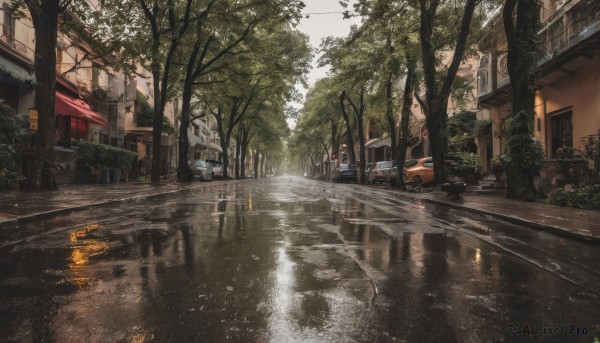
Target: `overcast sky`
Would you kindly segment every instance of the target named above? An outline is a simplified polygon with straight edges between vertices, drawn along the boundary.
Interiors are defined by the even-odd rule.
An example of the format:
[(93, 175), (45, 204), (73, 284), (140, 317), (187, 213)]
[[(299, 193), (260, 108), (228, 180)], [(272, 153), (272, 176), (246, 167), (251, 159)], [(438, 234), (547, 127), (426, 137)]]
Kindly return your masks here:
[[(302, 13), (305, 14), (300, 23), (298, 30), (308, 35), (310, 39), (310, 43), (315, 52), (319, 49), (322, 39), (328, 36), (345, 37), (350, 31), (351, 24), (360, 24), (359, 18), (347, 19), (343, 19), (343, 7), (339, 4), (338, 0), (303, 0), (306, 5)], [(312, 64), (313, 67), (308, 76), (309, 85), (313, 85), (315, 81), (326, 76), (328, 68), (317, 68), (317, 63), (318, 55), (316, 55)], [(301, 108), (303, 104), (293, 104), (294, 107)], [(300, 89), (304, 95), (307, 90)], [(289, 122), (290, 126), (294, 126), (293, 122)]]
[[(309, 36), (311, 45), (314, 49), (318, 49), (321, 43), (322, 38), (329, 36), (335, 36), (340, 37), (345, 36), (349, 33), (351, 24), (359, 24), (359, 19), (343, 19), (342, 11), (344, 10), (337, 0), (303, 0), (306, 5), (303, 11), (305, 15), (301, 21), (298, 29)], [(323, 68), (319, 69), (316, 68), (316, 62), (317, 56), (313, 62), (313, 69), (309, 75), (309, 83), (313, 84), (316, 80), (325, 76), (327, 69)]]
[[(300, 22), (298, 29), (310, 37), (310, 44), (316, 50), (321, 44), (321, 39), (329, 36), (344, 37), (350, 32), (350, 25), (360, 23), (360, 19), (343, 19), (342, 13), (344, 10), (337, 0), (304, 0), (306, 6), (302, 12), (304, 16)], [(313, 69), (308, 76), (309, 84), (313, 84), (317, 80), (325, 76), (327, 72), (327, 68), (317, 68), (317, 55), (313, 62)]]

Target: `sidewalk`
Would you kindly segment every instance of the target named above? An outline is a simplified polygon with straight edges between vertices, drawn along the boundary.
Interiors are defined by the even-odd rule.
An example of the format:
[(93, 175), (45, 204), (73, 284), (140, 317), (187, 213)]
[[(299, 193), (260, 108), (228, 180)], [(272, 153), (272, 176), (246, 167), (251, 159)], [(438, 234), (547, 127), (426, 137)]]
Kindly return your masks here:
[[(52, 216), (61, 215), (95, 206), (108, 205), (183, 191), (189, 191), (203, 188), (223, 182), (230, 184), (249, 180), (230, 180), (226, 181), (214, 181), (210, 183), (164, 183), (158, 186), (147, 183), (132, 182), (102, 185), (98, 184), (82, 185), (70, 184), (61, 186), (58, 191), (38, 193), (19, 191), (0, 193), (0, 227), (47, 218)], [(600, 211), (582, 210), (551, 205), (510, 200), (495, 196), (465, 194), (460, 202), (449, 201), (443, 193), (438, 191), (429, 193), (414, 193), (392, 190), (386, 186), (387, 191), (392, 191), (399, 196), (411, 199), (417, 198), (428, 203), (491, 216), (506, 221), (536, 229), (598, 243), (600, 242)]]
[[(596, 243), (600, 243), (600, 211), (578, 209), (542, 203), (519, 201), (491, 195), (484, 195), (464, 194), (459, 202), (451, 201), (446, 197), (445, 192), (437, 191), (430, 193), (422, 193), (421, 199), (426, 202), (494, 217), (504, 221), (564, 236), (586, 240)], [(411, 197), (411, 193), (402, 192), (402, 196), (407, 196)]]
[(156, 185), (149, 183), (129, 182), (114, 184), (62, 184), (58, 190), (46, 192), (33, 192), (14, 190), (8, 192), (0, 193), (0, 228), (4, 225), (37, 220), (46, 218), (50, 216), (60, 215), (74, 211), (81, 210), (94, 206), (108, 205), (166, 194), (201, 188), (206, 185), (199, 183), (163, 183)]

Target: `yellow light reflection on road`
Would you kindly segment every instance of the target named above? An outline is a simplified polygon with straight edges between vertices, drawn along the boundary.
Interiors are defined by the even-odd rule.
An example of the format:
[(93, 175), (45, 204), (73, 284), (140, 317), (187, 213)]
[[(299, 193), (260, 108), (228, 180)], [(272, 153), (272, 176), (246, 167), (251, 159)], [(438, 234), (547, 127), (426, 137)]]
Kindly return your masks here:
[(476, 248), (475, 255), (475, 260), (476, 268), (479, 269), (481, 268), (481, 252), (480, 248)]
[(90, 279), (82, 275), (85, 266), (88, 265), (91, 257), (99, 254), (105, 251), (108, 246), (108, 243), (94, 239), (86, 239), (87, 234), (101, 227), (97, 224), (93, 224), (75, 231), (70, 234), (70, 240), (72, 247), (70, 258), (71, 262), (68, 266), (71, 270), (74, 282), (79, 285), (86, 285)]
[(249, 190), (247, 198), (248, 200), (247, 205), (248, 203), (248, 211), (252, 211), (253, 207), (253, 203), (252, 192), (250, 191)]

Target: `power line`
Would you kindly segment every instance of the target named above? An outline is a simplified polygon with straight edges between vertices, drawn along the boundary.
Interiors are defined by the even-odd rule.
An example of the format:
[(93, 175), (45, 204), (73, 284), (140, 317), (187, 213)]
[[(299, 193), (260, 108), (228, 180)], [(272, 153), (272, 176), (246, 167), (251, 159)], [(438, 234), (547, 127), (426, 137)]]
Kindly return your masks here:
[(306, 13), (302, 13), (300, 14), (304, 16), (311, 15), (321, 15), (338, 14), (344, 14), (346, 13), (355, 15), (357, 13), (350, 11), (347, 12), (345, 11), (340, 12), (336, 11), (333, 11), (329, 12), (316, 12)]

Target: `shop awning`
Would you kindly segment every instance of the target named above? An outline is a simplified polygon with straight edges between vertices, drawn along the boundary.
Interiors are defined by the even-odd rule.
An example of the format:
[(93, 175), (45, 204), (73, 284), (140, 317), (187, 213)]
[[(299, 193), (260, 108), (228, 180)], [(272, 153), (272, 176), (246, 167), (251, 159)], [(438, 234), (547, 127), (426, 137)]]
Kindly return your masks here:
[(36, 83), (35, 75), (26, 68), (21, 66), (14, 62), (4, 57), (0, 56), (0, 78), (5, 79), (8, 81), (13, 81), (19, 84), (27, 86), (32, 86)]
[(373, 139), (368, 142), (365, 144), (365, 148), (378, 148), (384, 146), (391, 147), (391, 138), (389, 137), (385, 138), (383, 138)]
[(221, 147), (221, 146), (218, 145), (214, 143), (208, 143), (207, 146), (208, 149), (210, 149), (218, 151), (222, 153), (223, 151)]
[(104, 126), (108, 126), (108, 122), (106, 118), (100, 114), (92, 110), (85, 102), (80, 99), (76, 99), (58, 91), (56, 92), (55, 107), (56, 116), (70, 116), (84, 119), (93, 124)]
[(188, 141), (190, 146), (193, 147), (197, 147), (195, 146), (201, 147), (205, 147), (206, 145), (202, 136), (196, 136), (190, 128), (187, 129), (188, 137)]

